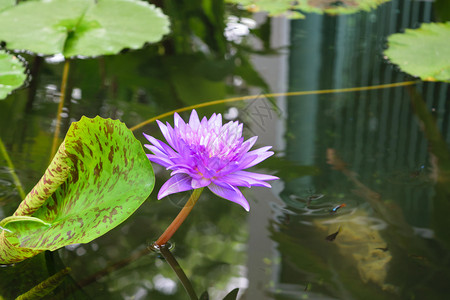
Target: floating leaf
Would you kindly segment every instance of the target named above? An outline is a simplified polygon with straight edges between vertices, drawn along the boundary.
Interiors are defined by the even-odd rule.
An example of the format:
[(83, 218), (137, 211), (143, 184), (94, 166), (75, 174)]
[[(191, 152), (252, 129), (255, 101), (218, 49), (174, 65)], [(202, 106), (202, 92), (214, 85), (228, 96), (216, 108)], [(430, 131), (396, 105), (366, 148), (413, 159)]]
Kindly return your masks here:
[(147, 42), (158, 42), (164, 34), (169, 32), (169, 22), (167, 17), (162, 13), (160, 9), (146, 2), (137, 0), (98, 0), (97, 4), (92, 0), (51, 0), (47, 1), (34, 1), (22, 2), (18, 5), (0, 12), (0, 38), (6, 42), (9, 49), (25, 50), (45, 55), (62, 53), (66, 57), (79, 56), (93, 56), (115, 54), (125, 48), (139, 49)]
[(5, 98), (10, 93), (15, 89), (21, 86), (24, 82), (26, 78), (25, 72), (25, 68), (23, 62), (13, 55), (11, 55), (0, 49), (0, 100)]
[(286, 0), (277, 1), (269, 0), (227, 0), (228, 2), (242, 5), (246, 9), (252, 12), (264, 11), (268, 12), (270, 16), (276, 16), (285, 15), (290, 18), (304, 18), (305, 16), (297, 10), (304, 12), (324, 13), (331, 14), (347, 14), (362, 11), (369, 11), (375, 8), (379, 5), (390, 0), (313, 0), (300, 0), (296, 1)]
[(84, 117), (79, 121), (72, 124), (57, 154), (42, 178), (22, 202), (13, 216), (3, 219), (0, 224), (4, 229), (0, 235), (0, 263), (4, 264), (18, 262), (45, 250), (54, 250), (70, 244), (87, 243), (111, 230), (130, 216), (148, 197), (154, 187), (154, 176), (152, 168), (143, 150), (140, 142), (136, 140), (130, 130), (122, 122), (98, 117), (92, 119)]
[(388, 37), (388, 43), (389, 47), (384, 53), (393, 63), (398, 65), (401, 70), (414, 76), (419, 76), (422, 80), (431, 81), (441, 81), (450, 82), (450, 22), (445, 23), (435, 23), (423, 24), (419, 29), (406, 29), (405, 33), (400, 33), (394, 34)]

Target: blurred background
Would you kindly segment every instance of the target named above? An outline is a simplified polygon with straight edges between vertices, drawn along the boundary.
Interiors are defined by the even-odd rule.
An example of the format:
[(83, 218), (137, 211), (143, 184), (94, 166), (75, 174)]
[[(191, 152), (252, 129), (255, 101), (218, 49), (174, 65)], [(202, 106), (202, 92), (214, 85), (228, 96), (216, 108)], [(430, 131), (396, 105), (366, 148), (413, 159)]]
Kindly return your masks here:
[[(211, 299), (221, 299), (238, 287), (238, 299), (444, 299), (450, 291), (450, 232), (449, 144), (450, 140), (449, 86), (445, 83), (420, 81), (402, 72), (382, 55), (389, 35), (439, 19), (439, 12), (433, 1), (392, 0), (369, 11), (338, 15), (305, 13), (305, 19), (292, 19), (285, 16), (271, 17), (263, 12), (253, 13), (236, 4), (207, 0), (199, 1), (155, 1), (171, 20), (171, 32), (162, 41), (139, 50), (125, 50), (118, 55), (73, 60), (62, 118), (61, 141), (71, 123), (85, 116), (118, 119), (132, 127), (162, 113), (192, 105), (225, 98), (255, 95), (253, 99), (209, 106), (197, 110), (202, 117), (221, 112), (225, 120), (239, 120), (245, 124), (244, 137), (259, 136), (256, 147), (272, 145), (276, 155), (258, 166), (258, 170), (279, 176), (272, 189), (254, 187), (243, 191), (251, 206), (249, 214), (239, 206), (205, 191), (190, 216), (173, 238), (173, 252), (199, 296), (206, 290)], [(165, 169), (153, 164), (156, 177), (154, 192), (130, 218), (112, 231), (88, 244), (72, 245), (54, 252), (46, 252), (16, 265), (0, 267), (0, 296), (12, 300), (66, 266), (72, 269), (68, 276), (46, 299), (189, 299), (174, 272), (157, 254), (145, 250), (162, 232), (177, 214), (189, 196), (187, 191), (156, 201), (157, 191), (170, 175)], [(29, 75), (27, 85), (0, 102), (0, 135), (27, 193), (47, 169), (56, 122), (63, 60), (60, 56), (40, 57), (24, 53)], [(0, 163), (0, 219), (11, 215), (21, 200), (4, 159)], [(155, 122), (134, 131), (135, 136), (144, 143), (142, 132), (163, 139)], [(371, 86), (356, 91), (318, 93), (314, 91)], [(386, 88), (376, 86), (415, 81), (408, 85)], [(306, 95), (289, 95), (299, 91), (313, 91)], [(173, 123), (173, 117), (161, 119)]]

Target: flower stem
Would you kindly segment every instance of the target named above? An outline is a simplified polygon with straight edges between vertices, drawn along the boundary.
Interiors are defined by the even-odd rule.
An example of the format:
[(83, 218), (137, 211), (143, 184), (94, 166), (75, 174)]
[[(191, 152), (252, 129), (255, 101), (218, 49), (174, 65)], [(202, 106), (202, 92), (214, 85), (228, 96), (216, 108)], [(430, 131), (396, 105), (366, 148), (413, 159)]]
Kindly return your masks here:
[(183, 208), (177, 216), (168, 227), (165, 231), (158, 239), (154, 244), (159, 247), (165, 245), (168, 241), (178, 229), (183, 222), (189, 214), (196, 203), (203, 189), (204, 188), (200, 188), (194, 190), (191, 196)]
[(0, 139), (0, 153), (2, 154), (6, 161), (13, 180), (16, 187), (22, 200), (26, 197), (25, 193), (23, 189), (23, 187), (16, 173), (15, 172), (14, 166), (9, 156), (5, 146), (1, 138)]
[(190, 281), (177, 261), (173, 255), (168, 247), (164, 246), (159, 248), (159, 251), (169, 265), (176, 274), (185, 289), (188, 294), (190, 299), (193, 300), (198, 300), (198, 298), (192, 285)]
[(60, 131), (61, 123), (61, 117), (64, 105), (65, 100), (67, 83), (69, 74), (70, 66), (70, 60), (66, 58), (63, 70), (63, 74), (60, 91), (60, 99), (57, 112), (57, 116), (55, 129), (52, 146), (50, 158), (50, 164), (57, 150), (58, 144), (58, 140)]

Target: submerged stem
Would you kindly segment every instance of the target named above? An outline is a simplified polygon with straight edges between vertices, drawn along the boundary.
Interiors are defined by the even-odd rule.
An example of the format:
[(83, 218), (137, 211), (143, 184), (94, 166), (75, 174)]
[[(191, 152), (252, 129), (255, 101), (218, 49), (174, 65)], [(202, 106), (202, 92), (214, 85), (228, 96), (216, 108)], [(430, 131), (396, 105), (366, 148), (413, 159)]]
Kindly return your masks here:
[(198, 300), (198, 298), (192, 285), (190, 281), (179, 264), (175, 258), (172, 254), (168, 247), (164, 246), (163, 246), (158, 249), (161, 254), (172, 269), (176, 274), (185, 289), (188, 294), (190, 299), (193, 300)]
[(58, 137), (60, 132), (62, 111), (64, 106), (65, 97), (67, 84), (69, 71), (70, 67), (70, 60), (66, 58), (64, 66), (63, 73), (63, 74), (60, 91), (60, 101), (58, 107), (56, 125), (54, 134), (53, 141), (50, 158), (50, 163), (57, 150), (58, 142)]
[(203, 189), (204, 188), (200, 188), (194, 190), (191, 196), (183, 208), (177, 216), (164, 232), (154, 244), (159, 247), (165, 245), (168, 241), (178, 229), (184, 221), (196, 203)]
[(0, 139), (0, 151), (3, 156), (5, 159), (9, 168), (10, 173), (14, 182), (15, 186), (17, 189), (22, 200), (25, 198), (25, 193), (22, 185), (16, 173), (15, 172), (14, 166), (10, 158), (2, 140)]

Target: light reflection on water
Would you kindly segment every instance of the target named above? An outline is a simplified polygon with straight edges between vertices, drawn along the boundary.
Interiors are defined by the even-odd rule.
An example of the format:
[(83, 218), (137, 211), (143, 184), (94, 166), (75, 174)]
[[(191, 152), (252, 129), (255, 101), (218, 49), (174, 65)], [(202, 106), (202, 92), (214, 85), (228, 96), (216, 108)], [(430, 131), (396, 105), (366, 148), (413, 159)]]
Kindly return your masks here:
[[(299, 97), (282, 97), (201, 109), (199, 113), (209, 116), (213, 111), (222, 113), (226, 119), (243, 121), (248, 127), (246, 135), (257, 134), (259, 145), (272, 144), (280, 159), (262, 166), (281, 177), (272, 190), (244, 190), (252, 205), (249, 213), (206, 192), (185, 225), (175, 237), (177, 246), (174, 252), (198, 293), (208, 290), (212, 299), (220, 299), (235, 287), (240, 288), (240, 297), (247, 299), (368, 299), (437, 299), (448, 292), (448, 242), (440, 231), (449, 229), (435, 223), (441, 210), (443, 214), (450, 213), (438, 205), (437, 167), (417, 116), (410, 105), (410, 91), (404, 87), (394, 89)], [(395, 1), (374, 12), (340, 17), (310, 15), (304, 20), (272, 19), (272, 47), (279, 50), (278, 55), (253, 55), (251, 61), (268, 86), (253, 87), (261, 79), (252, 74), (253, 84), (243, 72), (221, 78), (230, 96), (254, 94), (270, 91), (280, 92), (361, 86), (404, 81), (410, 79), (383, 60), (381, 52), (387, 33), (400, 30), (394, 22), (400, 15), (399, 2)], [(153, 253), (130, 259), (155, 239), (178, 212), (189, 194), (180, 194), (158, 202), (154, 194), (130, 219), (106, 235), (87, 245), (70, 245), (46, 259), (57, 267), (64, 265), (72, 268), (71, 278), (76, 282), (85, 282), (75, 299), (164, 299), (168, 294), (174, 299), (186, 299), (184, 291), (168, 265)], [(159, 94), (168, 87), (162, 83), (184, 79), (162, 77), (171, 70), (184, 68), (183, 62), (195, 61), (198, 68), (194, 72), (202, 86), (180, 91), (195, 93), (202, 88), (213, 91), (217, 86), (206, 84), (203, 79), (210, 76), (209, 64), (218, 65), (199, 56), (155, 56), (153, 51), (140, 51), (115, 58), (77, 62), (81, 72), (75, 74), (72, 100), (64, 112), (65, 123), (79, 119), (80, 115), (120, 117), (131, 126), (155, 114), (191, 104), (183, 101), (185, 95)], [(28, 186), (32, 186), (43, 170), (54, 123), (55, 104), (60, 79), (55, 65), (48, 65), (39, 87), (32, 113), (26, 114), (13, 107), (25, 106), (26, 94), (18, 94), (1, 103), (2, 138), (6, 141), (18, 171)], [(447, 144), (450, 139), (447, 84), (427, 83), (415, 87), (427, 103)], [(1, 216), (10, 215), (19, 199), (3, 166), (0, 180)], [(333, 149), (346, 164), (347, 176), (327, 161), (327, 149)], [(155, 165), (157, 191), (168, 176), (165, 169)], [(41, 274), (35, 278), (38, 284), (49, 272), (37, 263), (28, 269)], [(241, 40), (251, 32), (240, 26), (233, 38)], [(0, 282), (16, 276), (21, 273), (0, 273)], [(124, 75), (120, 70), (133, 64), (139, 67)], [(144, 128), (147, 133), (156, 133), (158, 128), (153, 124)], [(334, 213), (329, 212), (339, 204), (347, 204)], [(106, 271), (93, 280), (90, 276), (100, 271)], [(337, 232), (335, 239), (331, 241), (326, 238)], [(135, 132), (136, 138), (141, 138), (141, 132)], [(5, 284), (1, 289), (12, 289)]]

